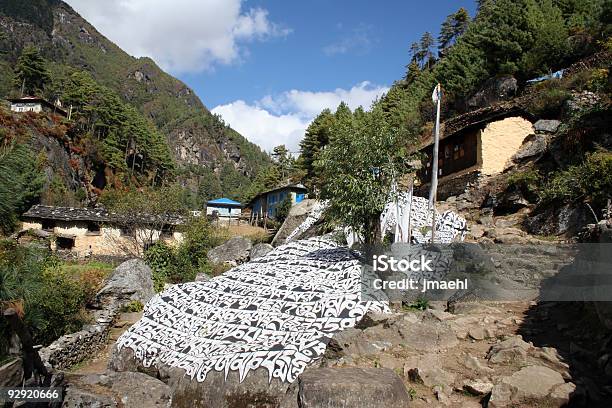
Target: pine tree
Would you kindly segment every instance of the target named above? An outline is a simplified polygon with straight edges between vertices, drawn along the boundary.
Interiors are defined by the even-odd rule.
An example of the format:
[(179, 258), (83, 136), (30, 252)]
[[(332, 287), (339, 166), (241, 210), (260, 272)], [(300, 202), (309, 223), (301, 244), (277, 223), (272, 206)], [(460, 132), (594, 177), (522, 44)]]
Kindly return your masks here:
[(293, 166), (293, 161), (291, 155), (289, 151), (285, 145), (278, 145), (273, 150), (272, 157), (274, 161), (280, 175), (281, 180), (286, 180), (289, 176)]
[(41, 55), (37, 48), (31, 46), (27, 46), (22, 51), (15, 68), (15, 86), (23, 90), (23, 94), (32, 95), (43, 91), (46, 83), (48, 83), (50, 79), (46, 61)]
[(315, 169), (314, 163), (318, 158), (319, 152), (329, 143), (331, 128), (335, 119), (333, 114), (329, 109), (325, 109), (312, 121), (306, 130), (304, 139), (300, 142), (300, 160), (299, 158), (300, 167), (305, 173), (304, 181), (307, 186), (312, 187), (316, 182), (318, 175)]
[(425, 32), (421, 38), (419, 44), (420, 49), (419, 52), (419, 59), (424, 67), (430, 68), (434, 61), (434, 57), (433, 48), (435, 45), (435, 40), (430, 32)]
[(438, 39), (439, 46), (442, 50), (448, 48), (458, 38), (465, 32), (470, 21), (470, 17), (466, 9), (460, 8), (458, 11), (448, 16), (441, 26), (441, 30)]

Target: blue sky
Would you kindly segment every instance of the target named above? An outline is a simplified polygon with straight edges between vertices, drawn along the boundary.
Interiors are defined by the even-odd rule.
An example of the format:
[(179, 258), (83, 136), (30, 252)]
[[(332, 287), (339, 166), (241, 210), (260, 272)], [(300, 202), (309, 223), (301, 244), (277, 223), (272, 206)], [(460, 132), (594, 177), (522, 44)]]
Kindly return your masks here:
[(334, 109), (342, 99), (352, 107), (370, 104), (372, 100), (387, 91), (392, 82), (402, 76), (409, 57), (409, 44), (419, 39), (423, 32), (430, 31), (436, 36), (444, 17), (463, 6), (473, 15), (475, 11), (475, 0), (445, 1), (441, 0), (419, 1), (310, 0), (306, 1), (269, 0), (72, 0), (66, 0), (104, 34), (132, 55), (151, 57), (165, 69), (191, 86), (210, 110), (221, 115), (233, 127), (266, 150), (283, 143), (295, 150), (308, 124), (319, 111), (327, 107)]

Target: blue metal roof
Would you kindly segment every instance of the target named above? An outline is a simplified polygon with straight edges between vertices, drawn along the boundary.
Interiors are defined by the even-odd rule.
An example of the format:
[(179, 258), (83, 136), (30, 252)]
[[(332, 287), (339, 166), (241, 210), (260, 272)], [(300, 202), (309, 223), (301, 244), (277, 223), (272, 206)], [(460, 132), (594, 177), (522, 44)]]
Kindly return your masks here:
[(227, 198), (218, 198), (220, 199), (211, 200), (206, 203), (209, 205), (228, 205), (241, 206), (241, 203), (238, 202)]

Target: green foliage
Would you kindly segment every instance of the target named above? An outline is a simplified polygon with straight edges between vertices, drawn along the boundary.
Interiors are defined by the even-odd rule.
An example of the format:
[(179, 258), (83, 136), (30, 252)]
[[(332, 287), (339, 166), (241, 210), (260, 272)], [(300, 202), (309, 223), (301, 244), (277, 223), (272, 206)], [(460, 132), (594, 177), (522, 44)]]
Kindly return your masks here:
[(327, 146), (320, 154), (320, 159), (316, 164), (321, 172), (323, 181), (322, 190), (322, 198), (330, 200), (326, 212), (330, 219), (350, 227), (364, 236), (366, 243), (380, 242), (379, 217), (390, 195), (392, 180), (401, 177), (406, 171), (406, 154), (398, 129), (390, 126), (385, 119), (384, 110), (376, 104), (371, 111), (355, 115), (343, 110), (341, 114), (337, 116), (331, 132), (333, 136)]
[(307, 187), (312, 189), (320, 184), (320, 177), (314, 164), (318, 157), (319, 153), (329, 142), (331, 135), (331, 130), (335, 120), (335, 117), (329, 109), (325, 109), (313, 120), (306, 130), (304, 138), (300, 142), (300, 166), (305, 172), (305, 180)]
[(553, 79), (540, 84), (536, 88), (536, 94), (527, 107), (528, 110), (537, 117), (548, 118), (555, 118), (559, 116), (565, 102), (571, 97), (571, 93), (563, 84), (559, 79)]
[[(14, 241), (0, 241), (0, 309), (7, 307), (15, 307), (24, 313), (25, 322), (31, 330), (35, 343), (48, 344), (60, 336), (80, 329), (87, 319), (82, 311), (87, 299), (87, 286), (83, 284), (79, 276), (75, 276), (70, 269), (66, 269), (49, 252), (33, 247), (18, 246)], [(5, 335), (9, 331), (3, 318), (0, 322), (0, 355), (6, 346), (6, 339)]]
[(429, 301), (425, 298), (418, 298), (413, 302), (411, 303), (406, 305), (402, 305), (403, 308), (407, 310), (414, 310), (423, 311), (428, 309), (429, 307)]
[(69, 77), (65, 85), (65, 89), (62, 96), (65, 103), (73, 105), (73, 118), (81, 132), (90, 134), (92, 140), (99, 144), (102, 156), (107, 165), (119, 175), (128, 180), (130, 176), (143, 178), (148, 185), (150, 180), (154, 184), (170, 175), (174, 167), (169, 148), (164, 136), (133, 107), (125, 103), (110, 89), (100, 85), (87, 72), (76, 72)]
[(50, 76), (47, 67), (47, 63), (38, 50), (38, 49), (32, 46), (28, 46), (23, 49), (21, 55), (18, 59), (16, 64), (14, 77), (15, 87), (23, 90), (25, 95), (34, 95), (39, 94), (43, 91), (45, 86), (50, 80)]
[(0, 233), (10, 233), (16, 225), (17, 217), (31, 206), (39, 196), (45, 181), (44, 174), (31, 152), (25, 145), (12, 142), (7, 140), (0, 129)]
[(144, 306), (141, 301), (135, 300), (130, 302), (120, 310), (124, 313), (133, 313), (142, 312), (144, 308)]
[(519, 190), (529, 199), (535, 200), (539, 197), (540, 189), (543, 179), (540, 173), (537, 169), (531, 169), (512, 173), (507, 179), (508, 186)]
[(588, 202), (592, 204), (594, 208), (604, 208), (607, 202), (611, 198), (612, 186), (612, 153), (608, 151), (589, 153), (583, 162), (552, 174), (548, 181), (541, 190), (541, 198), (544, 203), (576, 202), (580, 200)]
[(466, 31), (471, 19), (466, 9), (462, 7), (456, 12), (448, 16), (441, 26), (440, 33), (438, 40), (440, 49), (446, 49), (459, 37)]
[(187, 222), (183, 230), (184, 240), (178, 247), (173, 247), (159, 241), (149, 247), (144, 256), (146, 262), (152, 269), (153, 273), (154, 287), (157, 292), (161, 291), (166, 283), (180, 283), (194, 280), (197, 274), (201, 272), (211, 274), (212, 269), (207, 260), (207, 253), (211, 248), (220, 244), (219, 237), (215, 235), (205, 217), (194, 217)]
[(177, 266), (178, 267), (174, 249), (162, 242), (157, 242), (146, 250), (144, 258), (146, 262), (151, 268), (153, 273), (152, 275), (154, 284), (154, 288), (156, 292), (161, 292), (163, 289), (165, 284), (170, 282), (170, 276), (176, 273)]
[(276, 212), (275, 216), (277, 221), (282, 223), (287, 217), (292, 206), (291, 196), (287, 196), (276, 208)]

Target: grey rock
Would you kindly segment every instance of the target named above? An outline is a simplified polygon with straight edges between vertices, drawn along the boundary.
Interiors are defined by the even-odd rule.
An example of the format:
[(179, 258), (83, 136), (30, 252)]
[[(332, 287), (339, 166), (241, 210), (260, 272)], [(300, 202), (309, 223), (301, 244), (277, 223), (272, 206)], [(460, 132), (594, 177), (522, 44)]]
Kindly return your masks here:
[(204, 273), (198, 273), (195, 278), (195, 282), (206, 282), (210, 280), (210, 276)]
[[(241, 383), (238, 372), (230, 371), (226, 378), (224, 372), (211, 371), (207, 375), (205, 380), (200, 382), (185, 375), (185, 371), (181, 369), (167, 366), (162, 363), (148, 367), (144, 367), (141, 361), (137, 359), (131, 349), (125, 348), (118, 350), (115, 346), (109, 362), (109, 368), (119, 371), (136, 371), (145, 373), (150, 376), (161, 379), (165, 383), (173, 390), (172, 399), (172, 408), (210, 407), (221, 408), (246, 407), (277, 408), (285, 398), (290, 385), (275, 378), (269, 381), (268, 372), (264, 367), (250, 372)], [(295, 408), (285, 400), (283, 407)]]
[(69, 377), (63, 407), (67, 408), (88, 407), (107, 407), (138, 408), (149, 407), (153, 408), (170, 407), (172, 400), (172, 391), (169, 386), (157, 379), (142, 373), (130, 372), (107, 372), (109, 373)]
[(22, 383), (23, 371), (22, 358), (17, 358), (0, 366), (0, 387), (12, 387), (20, 385)]
[(463, 389), (470, 393), (474, 395), (485, 395), (492, 391), (494, 385), (489, 382), (481, 380), (469, 380), (464, 383)]
[(402, 338), (405, 347), (421, 351), (432, 351), (452, 348), (458, 344), (458, 340), (456, 334), (446, 322), (431, 321), (411, 323), (403, 321), (400, 325), (398, 321), (398, 331)]
[(490, 374), (494, 372), (495, 371), (491, 368), (485, 365), (481, 364), (479, 360), (475, 357), (470, 355), (467, 355), (464, 362), (464, 365), (471, 370), (472, 370), (477, 373), (483, 373)]
[(253, 246), (250, 252), (250, 260), (253, 260), (264, 256), (273, 250), (275, 248), (271, 245), (266, 243), (260, 243)]
[(511, 401), (518, 402), (528, 400), (536, 400), (546, 398), (551, 391), (556, 387), (565, 383), (561, 375), (557, 372), (545, 366), (527, 366), (516, 372), (510, 376), (502, 378), (501, 383), (496, 385), (493, 389), (491, 399), (493, 400), (496, 393), (501, 393), (506, 399), (509, 389)]
[(487, 355), (488, 360), (493, 363), (507, 363), (517, 361), (525, 361), (527, 354), (527, 352), (534, 348), (531, 344), (524, 341), (520, 335), (514, 336), (497, 344), (492, 346)]
[[(314, 199), (306, 199), (295, 205), (292, 206), (287, 217), (279, 229), (272, 241), (274, 247), (290, 242), (286, 239), (306, 220), (308, 216), (313, 210), (318, 201)], [(319, 221), (302, 233), (298, 234), (291, 239), (294, 240), (305, 239), (320, 235), (321, 232), (319, 228), (321, 221)]]
[(115, 269), (103, 288), (96, 294), (94, 303), (99, 307), (112, 303), (121, 307), (133, 301), (139, 301), (145, 304), (152, 298), (155, 293), (154, 291), (151, 268), (143, 261), (139, 259), (132, 259), (122, 263)]
[(472, 109), (486, 107), (498, 102), (508, 99), (515, 95), (518, 89), (518, 84), (516, 79), (511, 76), (506, 76), (502, 77), (495, 77), (487, 80), (479, 91), (470, 98), (467, 102), (468, 107)]
[(541, 134), (537, 134), (539, 135), (528, 136), (516, 154), (512, 158), (514, 162), (519, 162), (541, 156), (544, 152), (545, 153), (548, 147), (548, 140), (546, 136)]
[(208, 257), (211, 262), (215, 264), (231, 263), (240, 264), (246, 262), (249, 258), (252, 245), (251, 241), (241, 236), (237, 236), (230, 239), (224, 243), (212, 249), (208, 253)]
[(455, 375), (435, 366), (420, 366), (408, 370), (408, 375), (411, 381), (423, 384), (428, 387), (432, 387), (436, 385), (441, 385), (447, 387), (451, 386), (455, 379)]
[(540, 119), (542, 120), (538, 120), (534, 125), (535, 132), (550, 133), (555, 133), (558, 129), (561, 124), (561, 122), (557, 120), (550, 120)]
[(576, 385), (570, 382), (568, 382), (563, 384), (556, 386), (550, 394), (548, 398), (549, 401), (556, 406), (566, 406), (569, 402), (571, 394), (575, 392), (576, 388)]
[(322, 368), (307, 370), (299, 376), (299, 392), (298, 399), (300, 403), (300, 408), (327, 408), (348, 407), (371, 408), (398, 408), (409, 407), (410, 399), (404, 385), (399, 377), (391, 369), (377, 368), (350, 368)]

